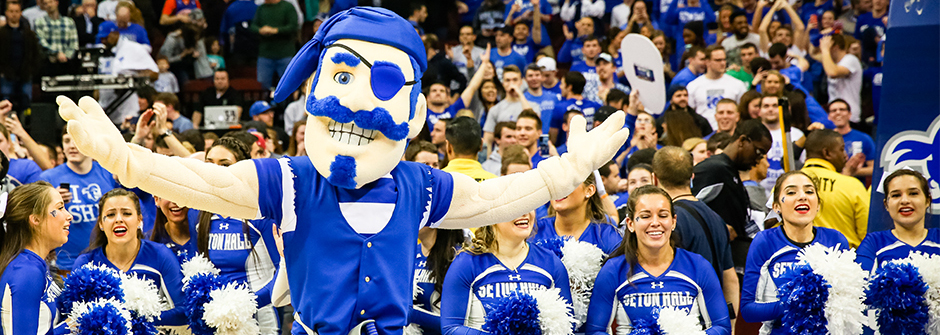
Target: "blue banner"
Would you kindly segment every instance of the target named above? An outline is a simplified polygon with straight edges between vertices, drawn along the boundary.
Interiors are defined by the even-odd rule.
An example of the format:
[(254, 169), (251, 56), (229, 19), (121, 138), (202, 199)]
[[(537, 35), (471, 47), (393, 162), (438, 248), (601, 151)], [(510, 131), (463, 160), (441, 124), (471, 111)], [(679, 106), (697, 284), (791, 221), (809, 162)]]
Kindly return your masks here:
[(940, 128), (940, 1), (930, 0), (891, 0), (886, 37), (879, 119), (875, 141), (877, 151), (871, 196), (871, 212), (869, 218), (869, 231), (893, 229), (893, 222), (885, 210), (883, 203), (884, 197), (881, 182), (885, 175), (897, 169), (907, 167), (923, 173), (929, 180), (933, 205), (928, 210), (927, 227), (940, 227), (940, 138), (937, 133)]

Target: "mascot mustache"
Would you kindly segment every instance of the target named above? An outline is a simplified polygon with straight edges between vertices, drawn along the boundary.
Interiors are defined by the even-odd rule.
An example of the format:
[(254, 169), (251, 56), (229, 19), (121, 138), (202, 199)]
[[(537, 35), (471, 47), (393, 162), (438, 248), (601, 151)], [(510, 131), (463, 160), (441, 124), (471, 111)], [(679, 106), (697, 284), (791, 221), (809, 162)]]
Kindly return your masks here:
[(353, 122), (358, 127), (367, 130), (372, 130), (380, 132), (386, 137), (394, 141), (400, 141), (406, 139), (409, 132), (409, 127), (407, 122), (396, 124), (390, 113), (385, 109), (381, 107), (377, 107), (370, 111), (362, 110), (354, 112), (347, 107), (342, 105), (336, 96), (328, 96), (321, 99), (316, 99), (311, 93), (306, 102), (306, 109), (310, 115), (321, 117), (327, 117), (339, 123), (348, 123)]

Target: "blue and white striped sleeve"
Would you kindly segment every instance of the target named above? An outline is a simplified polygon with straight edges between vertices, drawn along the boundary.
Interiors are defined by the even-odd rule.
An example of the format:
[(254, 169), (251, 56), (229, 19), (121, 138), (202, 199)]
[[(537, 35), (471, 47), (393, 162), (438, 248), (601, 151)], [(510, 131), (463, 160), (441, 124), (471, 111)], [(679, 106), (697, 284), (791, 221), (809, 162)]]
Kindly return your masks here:
[(428, 225), (432, 227), (437, 227), (443, 221), (452, 202), (454, 190), (454, 184), (452, 175), (439, 169), (427, 168), (430, 173), (431, 188), (432, 186), (431, 196), (430, 211), (428, 219)]
[(465, 326), (465, 323), (473, 289), (472, 284), (474, 277), (472, 271), (472, 255), (465, 253), (460, 253), (455, 259), (449, 268), (447, 275), (445, 277), (442, 290), (441, 309), (441, 323), (442, 333), (446, 335), (481, 335), (490, 333)]
[(277, 159), (272, 159), (256, 159), (252, 160), (256, 166), (259, 190), (259, 197), (258, 204), (261, 216), (265, 218), (280, 222), (283, 216), (282, 205), (282, 200), (284, 196), (283, 191), (284, 190), (282, 169), (290, 169), (286, 166), (286, 162), (281, 162)]
[(619, 267), (615, 265), (615, 262), (608, 261), (599, 272), (594, 285), (588, 309), (585, 331), (585, 335), (596, 335), (607, 334), (611, 324), (617, 302), (616, 301), (616, 291), (619, 285), (617, 278), (617, 272)]

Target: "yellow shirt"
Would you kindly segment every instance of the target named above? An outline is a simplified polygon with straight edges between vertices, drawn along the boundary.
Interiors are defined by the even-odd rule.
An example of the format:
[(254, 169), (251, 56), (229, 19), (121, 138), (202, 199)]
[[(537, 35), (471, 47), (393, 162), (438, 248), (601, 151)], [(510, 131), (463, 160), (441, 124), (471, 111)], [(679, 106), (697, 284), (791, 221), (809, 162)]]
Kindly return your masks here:
[(856, 248), (866, 235), (870, 202), (869, 193), (861, 182), (856, 178), (836, 172), (832, 164), (823, 159), (813, 158), (806, 161), (802, 170), (815, 180), (819, 186), (818, 194), (822, 204), (814, 222), (816, 226), (829, 228), (838, 230), (846, 237), (852, 247)]
[(497, 177), (497, 176), (483, 169), (481, 163), (475, 160), (469, 159), (457, 158), (449, 161), (447, 166), (442, 170), (446, 172), (455, 173), (460, 173), (468, 176), (474, 179), (478, 182)]

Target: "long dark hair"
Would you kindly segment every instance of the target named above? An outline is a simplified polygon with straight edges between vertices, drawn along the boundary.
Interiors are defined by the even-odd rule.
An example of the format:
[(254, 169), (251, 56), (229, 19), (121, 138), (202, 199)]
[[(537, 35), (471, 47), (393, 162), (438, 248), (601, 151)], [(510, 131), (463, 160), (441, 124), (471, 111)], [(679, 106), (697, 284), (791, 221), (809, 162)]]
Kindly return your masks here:
[[(627, 279), (632, 276), (639, 264), (638, 257), (638, 244), (637, 233), (626, 230), (620, 246), (612, 252), (608, 259), (609, 260), (619, 256), (624, 256), (629, 265), (627, 275)], [(636, 205), (641, 197), (649, 195), (659, 195), (666, 198), (670, 205), (670, 213), (675, 216), (674, 206), (671, 197), (662, 189), (653, 185), (645, 185), (634, 190), (630, 195), (627, 204), (627, 211), (625, 220), (630, 219), (632, 220), (635, 214)], [(670, 247), (674, 250), (678, 244), (677, 234), (671, 232), (669, 243)]]
[(667, 145), (680, 147), (687, 138), (702, 137), (700, 128), (696, 125), (695, 120), (692, 115), (687, 112), (675, 110), (669, 110), (664, 113), (663, 120), (663, 124), (667, 126), (666, 131), (666, 139), (665, 141)]
[[(215, 214), (207, 211), (201, 211), (199, 215), (197, 230), (197, 250), (208, 258), (210, 258), (208, 252), (208, 243), (212, 217)], [(225, 136), (214, 142), (212, 146), (205, 151), (207, 155), (212, 148), (221, 146), (230, 152), (235, 156), (236, 162), (250, 158), (249, 150), (248, 146), (241, 141), (232, 137)], [(242, 220), (242, 225), (245, 235), (249, 236), (249, 228), (246, 220)], [(251, 249), (251, 241), (248, 237), (247, 242)]]
[[(168, 233), (166, 229), (166, 224), (169, 223), (167, 217), (159, 207), (156, 213), (154, 223), (151, 233), (150, 238), (151, 241), (158, 242), (162, 243), (167, 240), (172, 240)], [(184, 213), (186, 214), (186, 219), (184, 219), (183, 223), (185, 227), (184, 231), (188, 232), (188, 215), (189, 213), (187, 209)]]
[[(108, 243), (107, 236), (100, 227), (103, 220), (106, 201), (111, 198), (118, 197), (127, 197), (134, 205), (135, 211), (139, 218), (141, 214), (140, 201), (136, 194), (123, 188), (115, 188), (103, 195), (99, 200), (98, 204), (100, 213), (97, 220), (96, 225), (98, 229), (92, 229), (92, 237), (88, 248), (83, 252), (89, 252), (99, 247), (104, 248)], [(136, 234), (138, 242), (144, 240), (144, 236), (141, 229), (136, 229)]]
[[(53, 186), (44, 180), (14, 188), (10, 193), (3, 217), (3, 227), (0, 227), (0, 277), (12, 260), (20, 254), (28, 244), (37, 238), (39, 234), (30, 223), (30, 216), (35, 216), (41, 221), (45, 220), (48, 215), (46, 209), (52, 203), (53, 199), (49, 190), (53, 190)], [(38, 255), (44, 259), (49, 255)]]
[[(456, 230), (438, 229), (437, 232), (435, 242), (429, 253), (427, 261), (430, 279), (435, 283), (435, 291), (442, 293), (443, 281), (451, 263), (457, 255), (457, 248), (464, 243), (464, 234), (463, 230)], [(441, 299), (439, 295), (434, 304), (438, 304)]]

